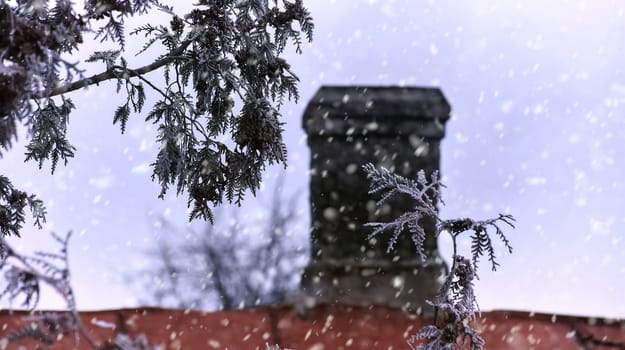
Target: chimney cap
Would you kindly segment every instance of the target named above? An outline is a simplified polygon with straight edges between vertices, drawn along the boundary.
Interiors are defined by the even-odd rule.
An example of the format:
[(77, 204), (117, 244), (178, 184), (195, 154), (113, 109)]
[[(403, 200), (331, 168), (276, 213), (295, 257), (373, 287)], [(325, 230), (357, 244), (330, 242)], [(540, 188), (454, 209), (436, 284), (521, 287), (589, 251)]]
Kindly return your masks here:
[(444, 135), (444, 125), (450, 116), (451, 107), (441, 90), (435, 87), (366, 86), (322, 86), (308, 104), (304, 113), (303, 126), (309, 136), (317, 136), (323, 134), (327, 136), (343, 135), (351, 129), (355, 128), (357, 135), (373, 122), (377, 127), (367, 129), (367, 134), (388, 135), (417, 134), (421, 136), (441, 139)]

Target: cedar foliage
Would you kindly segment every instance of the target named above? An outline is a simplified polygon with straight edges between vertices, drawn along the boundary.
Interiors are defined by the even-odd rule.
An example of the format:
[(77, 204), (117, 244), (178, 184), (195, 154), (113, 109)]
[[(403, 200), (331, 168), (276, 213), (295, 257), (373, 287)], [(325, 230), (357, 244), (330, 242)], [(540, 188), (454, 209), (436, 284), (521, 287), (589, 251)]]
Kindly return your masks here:
[[(87, 0), (83, 10), (78, 9), (68, 0), (21, 0), (16, 2), (0, 1), (0, 50), (0, 151), (10, 151), (20, 124), (29, 127), (26, 160), (36, 161), (40, 168), (49, 159), (53, 173), (59, 161), (67, 163), (76, 150), (67, 136), (69, 117), (74, 106), (67, 93), (108, 80), (116, 81), (116, 91), (126, 96), (126, 102), (112, 111), (114, 124), (118, 124), (123, 134), (131, 114), (142, 113), (146, 121), (157, 125), (160, 151), (152, 164), (152, 179), (160, 184), (160, 198), (173, 187), (178, 195), (187, 193), (191, 219), (213, 220), (211, 206), (218, 206), (225, 201), (240, 204), (248, 190), (255, 195), (267, 164), (286, 164), (286, 150), (282, 140), (283, 126), (278, 108), (288, 99), (298, 100), (297, 78), (287, 61), (281, 57), (289, 42), (294, 44), (296, 52), (300, 53), (303, 42), (312, 40), (313, 30), (312, 18), (301, 0), (199, 0), (188, 14), (179, 14), (157, 0)], [(38, 223), (45, 219), (45, 211), (36, 197), (14, 189), (8, 178), (0, 177), (0, 226), (2, 235), (18, 235), (24, 222), (26, 206), (31, 208)], [(159, 45), (164, 53), (148, 65), (135, 68), (126, 56), (126, 36), (125, 19), (145, 15), (155, 8), (170, 14), (171, 20), (167, 25), (146, 24), (128, 33), (146, 39), (141, 52)], [(64, 58), (79, 50), (87, 31), (94, 32), (99, 41), (117, 44), (118, 50), (92, 52), (86, 62), (102, 62), (103, 72), (85, 78), (79, 63)], [(153, 89), (160, 98), (145, 111), (146, 89)], [(146, 73), (161, 70), (165, 81), (155, 82), (148, 79)], [(28, 199), (14, 201), (13, 192)]]
[[(424, 247), (426, 233), (420, 225), (420, 220), (427, 217), (436, 220), (435, 236), (444, 232), (450, 235), (452, 242), (452, 265), (436, 297), (428, 303), (434, 307), (435, 323), (425, 327), (408, 339), (408, 344), (412, 350), (447, 350), (464, 349), (466, 344), (472, 350), (483, 350), (485, 342), (469, 324), (479, 310), (473, 287), (479, 260), (486, 256), (494, 272), (498, 265), (491, 237), (493, 230), (495, 236), (500, 239), (508, 252), (512, 253), (512, 248), (500, 225), (505, 224), (513, 228), (515, 219), (510, 214), (499, 214), (496, 218), (480, 221), (467, 218), (445, 220), (439, 217), (436, 205), (443, 202), (440, 190), (444, 186), (440, 181), (437, 172), (433, 172), (428, 180), (423, 170), (418, 172), (416, 181), (394, 174), (383, 168), (379, 169), (370, 163), (362, 166), (372, 184), (368, 193), (383, 195), (376, 205), (381, 206), (391, 198), (402, 195), (410, 197), (414, 204), (414, 209), (401, 215), (390, 222), (374, 222), (366, 224), (374, 229), (369, 238), (387, 230), (393, 232), (387, 249), (391, 250), (399, 235), (407, 230), (412, 236), (417, 256), (422, 260), (426, 259)], [(457, 240), (460, 235), (469, 232), (471, 241), (471, 258), (466, 258), (458, 253)]]

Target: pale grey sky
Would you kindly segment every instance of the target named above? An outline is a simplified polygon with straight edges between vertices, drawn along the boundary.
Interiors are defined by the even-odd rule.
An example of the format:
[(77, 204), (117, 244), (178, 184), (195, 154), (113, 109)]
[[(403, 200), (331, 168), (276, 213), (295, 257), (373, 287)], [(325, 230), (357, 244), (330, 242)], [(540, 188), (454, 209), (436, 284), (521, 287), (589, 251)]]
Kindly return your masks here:
[[(622, 156), (625, 149), (625, 44), (625, 4), (618, 1), (511, 1), (507, 0), (379, 1), (304, 1), (312, 11), (316, 27), (314, 43), (305, 47), (303, 55), (288, 54), (294, 70), (300, 77), (301, 103), (289, 103), (283, 109), (289, 153), (288, 190), (307, 189), (308, 151), (300, 125), (304, 106), (321, 85), (333, 84), (440, 86), (453, 108), (442, 145), (442, 172), (445, 184), (443, 217), (469, 216), (483, 219), (503, 211), (517, 217), (517, 229), (508, 233), (515, 252), (511, 255), (500, 254), (501, 268), (493, 274), (483, 264), (476, 290), (481, 309), (512, 309), (596, 316), (625, 317), (625, 305), (620, 298), (625, 291), (625, 256), (622, 252), (625, 221), (625, 167)], [(154, 127), (143, 122), (141, 116), (132, 116), (125, 135), (111, 124), (113, 113), (121, 98), (115, 95), (113, 83), (103, 85), (71, 95), (78, 107), (71, 117), (70, 138), (78, 149), (75, 159), (51, 177), (47, 169), (38, 172), (36, 164), (23, 164), (23, 142), (0, 161), (0, 167), (15, 183), (40, 194), (49, 207), (49, 222), (43, 232), (28, 228), (16, 243), (28, 249), (46, 247), (51, 241), (45, 231), (75, 231), (71, 249), (74, 282), (80, 309), (109, 308), (135, 305), (136, 299), (117, 276), (140, 263), (144, 256), (137, 250), (155, 238), (149, 213), (164, 214), (181, 225), (186, 221), (185, 199), (169, 196), (163, 201), (157, 199), (158, 186), (150, 182), (148, 165), (155, 155)], [(308, 230), (307, 192), (301, 200), (303, 216), (300, 230)], [(250, 196), (248, 213), (261, 210)], [(449, 254), (448, 241), (440, 241), (443, 252)], [(139, 57), (136, 65), (147, 62), (151, 57)], [(135, 39), (129, 43), (138, 48), (142, 43)]]

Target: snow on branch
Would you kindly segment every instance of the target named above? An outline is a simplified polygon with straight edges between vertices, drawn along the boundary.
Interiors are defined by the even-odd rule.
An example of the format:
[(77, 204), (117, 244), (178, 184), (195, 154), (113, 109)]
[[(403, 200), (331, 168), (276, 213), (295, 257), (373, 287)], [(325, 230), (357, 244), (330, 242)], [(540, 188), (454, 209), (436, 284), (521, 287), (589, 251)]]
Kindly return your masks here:
[(119, 334), (114, 341), (105, 341), (100, 347), (84, 326), (80, 318), (70, 278), (68, 249), (71, 233), (61, 237), (51, 232), (52, 237), (59, 246), (57, 252), (36, 252), (30, 255), (20, 253), (12, 247), (4, 238), (0, 236), (0, 270), (6, 286), (0, 293), (0, 300), (9, 302), (11, 311), (16, 300), (22, 301), (19, 306), (33, 310), (37, 307), (42, 286), (46, 285), (56, 292), (65, 303), (65, 311), (57, 312), (40, 312), (34, 313), (24, 318), (24, 326), (7, 332), (0, 338), (0, 348), (5, 348), (9, 345), (27, 338), (37, 341), (38, 348), (46, 349), (65, 336), (74, 335), (76, 344), (83, 339), (93, 350), (109, 349), (128, 350), (157, 350), (149, 345), (145, 337), (140, 335), (134, 340), (124, 334)]
[(400, 195), (407, 195), (415, 201), (414, 209), (401, 215), (390, 222), (372, 222), (365, 225), (375, 228), (368, 238), (375, 236), (384, 231), (393, 231), (387, 251), (391, 251), (404, 228), (408, 228), (412, 235), (412, 239), (416, 248), (416, 254), (421, 260), (425, 260), (424, 243), (427, 235), (419, 222), (422, 218), (429, 217), (439, 220), (436, 205), (437, 201), (441, 201), (439, 188), (444, 186), (439, 182), (437, 172), (432, 173), (429, 182), (423, 170), (418, 172), (417, 182), (392, 173), (386, 169), (378, 169), (371, 163), (362, 166), (371, 182), (370, 194), (381, 194), (382, 198), (377, 201), (377, 206), (382, 206), (391, 199)]
[[(388, 250), (391, 251), (400, 234), (407, 228), (411, 235), (416, 248), (416, 255), (423, 261), (426, 257), (424, 245), (427, 234), (421, 225), (421, 220), (428, 217), (436, 221), (435, 232), (431, 233), (436, 236), (444, 232), (451, 236), (453, 247), (452, 266), (442, 285), (436, 298), (428, 303), (434, 307), (435, 324), (424, 327), (407, 341), (412, 350), (444, 350), (465, 349), (465, 343), (472, 350), (482, 350), (485, 344), (483, 340), (469, 324), (479, 310), (473, 287), (478, 263), (480, 258), (486, 255), (494, 271), (498, 265), (491, 236), (496, 236), (511, 254), (512, 248), (501, 227), (504, 224), (514, 228), (514, 216), (507, 214), (500, 214), (495, 218), (484, 220), (476, 220), (468, 218), (444, 220), (440, 218), (436, 206), (438, 202), (444, 204), (439, 190), (445, 186), (440, 181), (437, 172), (431, 173), (429, 181), (423, 170), (418, 172), (416, 181), (394, 174), (384, 168), (379, 169), (370, 163), (362, 166), (372, 184), (368, 193), (382, 195), (376, 205), (381, 206), (396, 196), (407, 195), (414, 203), (413, 209), (402, 214), (389, 222), (373, 222), (366, 225), (374, 228), (371, 237), (388, 230), (392, 232)], [(471, 240), (471, 260), (467, 259), (458, 253), (457, 237), (469, 231)]]

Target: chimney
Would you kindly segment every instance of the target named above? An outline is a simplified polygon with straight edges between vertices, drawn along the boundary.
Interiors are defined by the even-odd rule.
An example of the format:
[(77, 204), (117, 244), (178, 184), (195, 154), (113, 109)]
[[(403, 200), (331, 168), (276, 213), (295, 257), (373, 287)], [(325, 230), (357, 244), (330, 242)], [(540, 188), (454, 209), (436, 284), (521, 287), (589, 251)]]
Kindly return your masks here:
[(449, 118), (450, 106), (439, 89), (415, 87), (355, 87), (325, 86), (320, 89), (309, 103), (303, 117), (303, 126), (308, 136), (308, 143), (311, 151), (310, 176), (311, 230), (311, 259), (303, 274), (300, 292), (300, 312), (320, 304), (334, 303), (364, 305), (382, 305), (418, 313), (428, 310), (425, 301), (435, 296), (448, 269), (438, 253), (433, 222), (422, 222), (428, 234), (426, 244), (427, 262), (418, 261), (409, 233), (403, 233), (391, 252), (387, 252), (389, 234), (367, 239), (372, 229), (363, 225), (371, 221), (389, 221), (413, 207), (409, 198), (397, 200), (381, 208), (374, 206), (378, 198), (368, 194), (369, 182), (361, 166), (369, 162), (386, 168), (406, 177), (415, 179), (418, 171), (424, 169), (427, 175), (439, 169), (440, 155), (440, 141), (444, 136), (446, 122)]

